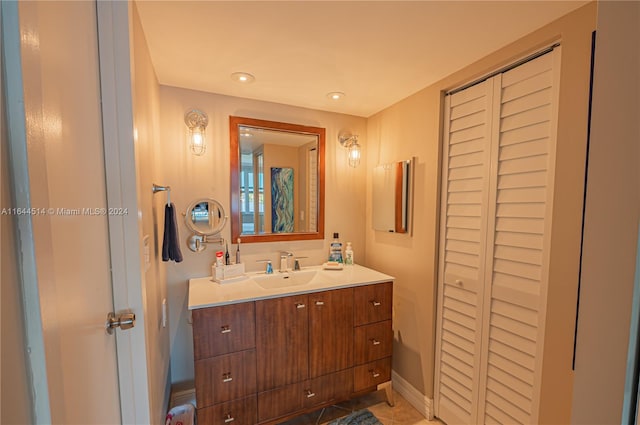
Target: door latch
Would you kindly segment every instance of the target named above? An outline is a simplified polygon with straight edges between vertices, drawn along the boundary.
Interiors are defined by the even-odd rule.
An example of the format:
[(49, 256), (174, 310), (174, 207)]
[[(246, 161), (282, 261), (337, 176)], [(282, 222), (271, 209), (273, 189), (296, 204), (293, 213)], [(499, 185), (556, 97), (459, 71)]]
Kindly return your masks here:
[(123, 331), (134, 327), (136, 318), (134, 313), (123, 313), (117, 316), (113, 312), (109, 312), (107, 318), (106, 329), (109, 334), (113, 334), (115, 328), (120, 327)]

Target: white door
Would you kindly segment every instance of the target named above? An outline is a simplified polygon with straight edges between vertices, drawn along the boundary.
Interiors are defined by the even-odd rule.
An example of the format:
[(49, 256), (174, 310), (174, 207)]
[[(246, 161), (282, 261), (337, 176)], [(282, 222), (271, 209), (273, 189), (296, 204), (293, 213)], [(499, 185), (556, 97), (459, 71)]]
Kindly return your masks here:
[(493, 80), (488, 80), (446, 98), (444, 131), (447, 137), (443, 152), (440, 255), (438, 303), (438, 317), (436, 361), (435, 414), (445, 422), (453, 424), (473, 423), (477, 415), (478, 383), (480, 375), (480, 340), (482, 333), (482, 303), (484, 290), (489, 184), (489, 173), (492, 121)]
[(480, 423), (526, 424), (537, 422), (543, 347), (555, 158), (555, 144), (560, 47), (551, 52), (447, 97), (445, 111), (441, 207), (441, 233), (438, 291), (438, 321), (436, 347), (435, 400), (436, 415), (447, 423), (465, 424)]
[[(31, 350), (29, 357), (35, 419), (39, 423), (92, 424), (150, 423), (148, 398), (145, 338), (139, 283), (140, 268), (137, 235), (136, 204), (126, 204), (127, 199), (135, 198), (135, 183), (122, 190), (113, 190), (115, 174), (105, 167), (105, 158), (118, 145), (105, 146), (103, 139), (103, 113), (100, 102), (111, 105), (101, 97), (101, 79), (110, 76), (101, 67), (115, 66), (108, 60), (99, 61), (97, 7), (95, 2), (2, 2), (3, 24), (3, 42), (16, 48), (5, 48), (5, 63), (11, 63), (7, 87), (12, 164), (17, 208), (30, 208), (31, 214), (18, 217), (19, 241), (23, 252), (32, 252), (33, 262), (22, 260), (23, 281), (27, 339)], [(138, 314), (138, 325), (129, 331), (116, 330), (115, 335), (107, 334), (105, 327), (107, 313), (114, 311), (118, 313), (129, 310)], [(112, 32), (119, 18), (126, 32), (126, 2), (123, 15), (109, 17), (113, 27), (102, 31)], [(133, 238), (122, 236), (132, 228), (136, 229)], [(110, 161), (111, 168), (121, 166)]]

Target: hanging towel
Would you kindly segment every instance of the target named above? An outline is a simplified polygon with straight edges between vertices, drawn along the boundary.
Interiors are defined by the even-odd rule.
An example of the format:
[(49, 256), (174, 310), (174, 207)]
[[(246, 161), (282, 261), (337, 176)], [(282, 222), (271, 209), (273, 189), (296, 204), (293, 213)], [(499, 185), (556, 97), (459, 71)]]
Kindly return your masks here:
[(168, 261), (172, 260), (176, 262), (181, 262), (183, 259), (180, 249), (180, 244), (175, 213), (175, 205), (172, 203), (166, 205), (165, 210), (164, 231), (162, 251), (162, 261)]

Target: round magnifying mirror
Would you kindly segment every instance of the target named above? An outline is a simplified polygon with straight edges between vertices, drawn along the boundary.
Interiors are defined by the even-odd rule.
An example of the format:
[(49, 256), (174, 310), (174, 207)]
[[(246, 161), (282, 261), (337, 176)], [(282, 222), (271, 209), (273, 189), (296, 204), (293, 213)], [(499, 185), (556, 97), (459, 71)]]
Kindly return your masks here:
[(224, 227), (226, 223), (227, 217), (221, 204), (216, 200), (208, 198), (209, 199), (199, 199), (191, 203), (187, 209), (185, 217), (185, 221), (188, 228), (198, 235), (210, 236), (219, 233)]

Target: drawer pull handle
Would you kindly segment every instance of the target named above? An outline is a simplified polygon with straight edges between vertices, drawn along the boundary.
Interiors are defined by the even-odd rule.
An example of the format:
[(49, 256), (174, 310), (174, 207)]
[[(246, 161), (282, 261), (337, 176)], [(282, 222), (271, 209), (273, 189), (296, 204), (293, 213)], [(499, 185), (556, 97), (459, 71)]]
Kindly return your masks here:
[(381, 342), (375, 339), (371, 339), (372, 344), (375, 345), (380, 345), (381, 343)]
[(228, 373), (223, 374), (223, 378), (222, 382), (225, 383), (231, 382), (233, 379), (230, 372)]
[(226, 423), (230, 423), (234, 421), (236, 419), (230, 415), (232, 414), (227, 414), (225, 419), (224, 422)]
[(370, 301), (373, 306), (376, 307), (381, 306), (381, 302), (373, 300), (371, 301)]
[(307, 398), (311, 398), (315, 396), (315, 392), (314, 394), (311, 390), (306, 390), (306, 396)]
[(324, 301), (317, 301), (316, 300), (315, 305), (320, 306), (321, 306), (325, 305)]
[(380, 376), (380, 373), (379, 373), (374, 370), (369, 370), (369, 371), (374, 379), (375, 378), (376, 378)]
[(302, 309), (306, 307), (306, 305), (302, 303), (297, 303), (296, 306), (297, 309)]
[(223, 334), (230, 333), (231, 331), (230, 326), (228, 325), (223, 325), (225, 326), (221, 326), (221, 334)]

